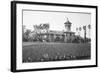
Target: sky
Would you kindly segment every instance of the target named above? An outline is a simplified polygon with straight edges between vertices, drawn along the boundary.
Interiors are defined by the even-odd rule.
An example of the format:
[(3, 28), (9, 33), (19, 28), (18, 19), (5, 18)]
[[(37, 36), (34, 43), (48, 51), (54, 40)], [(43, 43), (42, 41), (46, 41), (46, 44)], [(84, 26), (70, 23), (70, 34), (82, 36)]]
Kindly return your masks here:
[[(60, 12), (46, 11), (36, 11), (32, 10), (34, 11), (30, 10), (32, 11), (23, 11), (23, 25), (25, 25), (27, 29), (29, 29), (34, 30), (33, 25), (38, 25), (42, 23), (49, 23), (50, 27), (50, 30), (62, 31), (67, 29), (65, 29), (65, 24), (63, 24), (67, 21), (67, 17), (68, 19), (72, 24), (71, 27), (71, 31), (74, 32), (76, 32), (76, 28), (79, 27), (83, 27), (85, 24), (87, 27), (90, 23), (91, 26), (91, 14), (87, 13), (81, 13), (67, 12)], [(84, 36), (84, 32), (83, 34), (84, 31), (83, 30), (79, 33), (78, 32), (74, 34), (80, 34), (83, 38)], [(87, 37), (90, 37), (89, 30), (87, 30)]]

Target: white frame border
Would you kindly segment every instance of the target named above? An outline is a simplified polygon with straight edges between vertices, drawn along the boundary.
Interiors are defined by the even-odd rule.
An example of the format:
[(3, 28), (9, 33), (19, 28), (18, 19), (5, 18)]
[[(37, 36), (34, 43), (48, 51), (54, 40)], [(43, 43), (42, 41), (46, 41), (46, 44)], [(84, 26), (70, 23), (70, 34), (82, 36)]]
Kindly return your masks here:
[[(96, 35), (95, 37), (96, 33), (96, 19), (95, 21), (96, 17), (96, 10), (91, 8), (87, 8), (75, 7), (67, 7), (67, 6), (65, 7), (53, 6), (37, 5), (20, 4), (19, 4), (16, 5), (17, 9), (16, 11), (17, 15), (16, 13), (17, 17), (16, 15), (17, 19), (16, 23), (17, 27), (16, 26), (17, 30), (17, 44), (16, 50), (17, 54), (16, 52), (17, 59), (16, 61), (17, 65), (16, 63), (17, 70), (28, 69), (33, 69), (46, 68), (61, 67), (69, 67), (80, 66), (95, 65), (96, 65), (96, 43), (95, 45), (96, 41), (95, 42), (96, 38)], [(77, 60), (73, 61), (66, 61), (50, 62), (45, 62), (29, 63), (22, 63), (22, 9), (28, 9), (37, 10), (41, 9), (42, 10), (52, 10), (56, 11), (54, 10), (60, 11), (64, 11), (68, 10), (67, 11), (75, 12), (79, 11), (77, 12), (84, 12), (91, 13), (91, 20), (92, 28), (91, 26), (92, 30), (91, 28), (92, 33), (91, 36), (92, 36), (91, 40), (92, 38), (91, 43), (91, 60), (82, 60), (78, 61), (80, 60), (75, 61)]]

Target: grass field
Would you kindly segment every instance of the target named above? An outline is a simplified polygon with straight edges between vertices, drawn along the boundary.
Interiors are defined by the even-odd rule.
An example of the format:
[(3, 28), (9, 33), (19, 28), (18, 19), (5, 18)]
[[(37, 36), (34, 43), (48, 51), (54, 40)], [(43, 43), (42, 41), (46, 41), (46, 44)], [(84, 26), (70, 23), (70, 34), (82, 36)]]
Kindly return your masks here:
[(85, 44), (81, 43), (80, 44), (78, 43), (79, 44), (71, 43), (43, 43), (35, 42), (37, 43), (29, 42), (23, 42), (22, 57), (23, 55), (22, 59), (23, 57), (22, 61), (25, 63), (32, 62), (41, 62), (50, 61), (54, 61), (69, 60), (81, 60), (90, 59), (91, 55), (91, 51), (90, 53), (91, 50), (90, 43), (83, 43)]

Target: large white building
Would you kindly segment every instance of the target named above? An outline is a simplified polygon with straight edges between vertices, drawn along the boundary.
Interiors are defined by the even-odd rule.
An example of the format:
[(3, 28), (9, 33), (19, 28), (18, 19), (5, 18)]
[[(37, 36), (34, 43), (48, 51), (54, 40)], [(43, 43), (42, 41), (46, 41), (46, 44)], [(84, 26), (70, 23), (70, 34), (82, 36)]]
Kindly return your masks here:
[[(49, 24), (47, 24), (47, 28), (43, 30), (43, 27), (42, 29), (42, 31), (40, 27), (36, 26), (34, 26), (34, 30), (35, 29), (32, 33), (34, 34), (32, 35), (36, 35), (33, 33), (37, 33), (40, 38), (44, 41), (53, 42), (57, 41), (68, 42), (72, 40), (74, 36), (75, 33), (71, 31), (71, 26), (72, 24), (68, 19), (67, 17), (67, 21), (63, 24), (65, 24), (66, 31), (61, 30), (63, 31), (58, 31), (54, 30), (56, 31), (52, 30), (49, 30)], [(42, 26), (42, 24), (40, 25)], [(40, 29), (39, 30), (39, 28), (40, 28)]]

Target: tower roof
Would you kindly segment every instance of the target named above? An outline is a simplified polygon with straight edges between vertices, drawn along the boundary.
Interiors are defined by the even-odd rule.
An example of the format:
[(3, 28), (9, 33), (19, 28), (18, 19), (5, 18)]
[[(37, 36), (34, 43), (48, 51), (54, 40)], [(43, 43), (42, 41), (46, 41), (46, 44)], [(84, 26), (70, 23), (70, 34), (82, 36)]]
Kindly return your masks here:
[(67, 17), (67, 21), (63, 24), (72, 24), (68, 19)]

